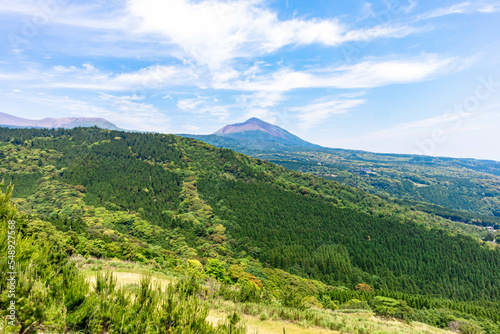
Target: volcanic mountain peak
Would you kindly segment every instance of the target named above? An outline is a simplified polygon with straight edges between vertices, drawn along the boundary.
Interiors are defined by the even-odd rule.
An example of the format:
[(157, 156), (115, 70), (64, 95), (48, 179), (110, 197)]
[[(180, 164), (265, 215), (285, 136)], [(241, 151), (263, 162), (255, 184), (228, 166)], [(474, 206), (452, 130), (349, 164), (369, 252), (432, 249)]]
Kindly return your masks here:
[(253, 117), (242, 123), (233, 124), (224, 126), (223, 128), (213, 134), (220, 135), (226, 135), (245, 132), (252, 131), (262, 131), (267, 133), (275, 137), (278, 137), (283, 139), (287, 138), (286, 134), (291, 135), (287, 131), (275, 125), (268, 123), (257, 118)]
[(315, 145), (303, 140), (278, 126), (268, 123), (257, 118), (253, 117), (242, 123), (231, 124), (225, 126), (213, 134), (220, 137), (228, 137), (242, 141), (253, 146), (281, 146), (279, 147), (288, 146), (314, 147)]

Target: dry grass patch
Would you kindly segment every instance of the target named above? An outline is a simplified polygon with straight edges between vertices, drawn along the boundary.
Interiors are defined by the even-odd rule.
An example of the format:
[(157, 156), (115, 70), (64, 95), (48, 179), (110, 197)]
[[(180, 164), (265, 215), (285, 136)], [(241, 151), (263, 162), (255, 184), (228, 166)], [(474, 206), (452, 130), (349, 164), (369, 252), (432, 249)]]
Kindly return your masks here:
[[(282, 334), (284, 326), (287, 334), (303, 334), (314, 333), (325, 334), (329, 333), (386, 334), (410, 334), (414, 333), (423, 334), (451, 334), (452, 332), (416, 322), (409, 323), (399, 320), (374, 316), (372, 312), (363, 311), (346, 313), (328, 310), (314, 310), (312, 315), (306, 311), (290, 309), (289, 312), (295, 314), (295, 320), (279, 318), (279, 313), (288, 316), (283, 307), (276, 305), (266, 305), (251, 303), (235, 303), (227, 301), (218, 300), (211, 304), (211, 310), (207, 320), (214, 324), (220, 323), (226, 319), (227, 315), (235, 311), (241, 313), (244, 324), (248, 327), (248, 334)], [(263, 312), (266, 316), (261, 316)]]

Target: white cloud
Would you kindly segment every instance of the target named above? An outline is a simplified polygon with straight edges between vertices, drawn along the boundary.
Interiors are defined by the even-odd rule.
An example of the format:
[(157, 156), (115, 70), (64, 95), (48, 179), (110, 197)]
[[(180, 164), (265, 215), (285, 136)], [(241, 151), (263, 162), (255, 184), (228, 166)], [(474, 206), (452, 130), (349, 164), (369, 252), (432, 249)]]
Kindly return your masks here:
[(297, 117), (301, 122), (300, 127), (303, 129), (309, 129), (317, 125), (331, 116), (337, 114), (343, 114), (349, 112), (353, 108), (366, 102), (364, 99), (334, 99), (332, 100), (320, 101), (316, 101), (306, 106), (289, 108), (289, 111), (299, 113)]
[(184, 126), (183, 124), (183, 129), (190, 132), (196, 132), (202, 128), (200, 126), (196, 126), (191, 124), (185, 124)]
[(238, 104), (245, 108), (269, 108), (275, 106), (286, 99), (283, 92), (275, 91), (259, 91), (252, 94), (244, 94), (236, 98)]
[(184, 112), (188, 112), (196, 114), (202, 114), (207, 113), (214, 116), (218, 116), (221, 121), (229, 116), (229, 109), (231, 106), (226, 105), (222, 105), (218, 103), (217, 99), (199, 96), (195, 98), (185, 99), (178, 100), (177, 107)]
[[(56, 67), (53, 74), (42, 80), (45, 87), (118, 91), (141, 87), (153, 89), (170, 85), (191, 84), (200, 88), (212, 87), (233, 89), (231, 83), (242, 84), (249, 80), (255, 81), (248, 86), (259, 85), (253, 78), (259, 74), (259, 63), (240, 72), (232, 67), (237, 58), (253, 58), (274, 52), (288, 45), (301, 45), (320, 44), (326, 46), (338, 46), (344, 43), (371, 40), (385, 37), (400, 38), (423, 30), (404, 24), (392, 24), (388, 22), (361, 29), (352, 29), (336, 18), (322, 19), (279, 19), (277, 13), (258, 0), (202, 0), (198, 1), (180, 0), (135, 0), (121, 1), (119, 5), (97, 1), (82, 4), (66, 3), (62, 5), (54, 0), (55, 5), (51, 12), (51, 17), (45, 24), (62, 24), (80, 28), (79, 36), (92, 36), (81, 52), (102, 52), (111, 48), (114, 56), (130, 55), (131, 50), (120, 51), (117, 42), (142, 43), (135, 51), (138, 55), (145, 48), (151, 57), (158, 55), (165, 57), (172, 56), (184, 60), (184, 65), (169, 66), (159, 65), (147, 67), (135, 72), (118, 74), (102, 73), (93, 68)], [(340, 82), (305, 72), (284, 69), (273, 74), (274, 78), (267, 78), (273, 85), (270, 89), (277, 91), (305, 87), (344, 87)], [(0, 12), (12, 12), (28, 16), (41, 12), (40, 3), (33, 0), (23, 0), (19, 2), (0, 0)], [(358, 81), (357, 87), (370, 87), (370, 82), (361, 83), (359, 78), (346, 77)], [(63, 80), (55, 80), (55, 74), (69, 76)], [(400, 81), (387, 79), (390, 83), (409, 82), (404, 78)], [(248, 89), (255, 91), (267, 91), (267, 87)], [(415, 3), (411, 0), (407, 10), (411, 11)], [(381, 64), (368, 63), (373, 69)], [(351, 72), (362, 69), (360, 63)], [(392, 60), (388, 65), (401, 66)], [(404, 68), (402, 74), (407, 73), (411, 68)], [(61, 34), (66, 29), (58, 29)], [(108, 46), (110, 40), (115, 42)], [(108, 47), (102, 48), (104, 42)], [(332, 73), (335, 77), (340, 73)], [(318, 85), (313, 84), (319, 79)]]
[(117, 91), (133, 91), (137, 93), (144, 93), (148, 91), (160, 89), (171, 86), (180, 86), (184, 85), (195, 86), (198, 84), (204, 86), (198, 75), (194, 73), (192, 69), (188, 67), (156, 65), (147, 67), (133, 72), (125, 72), (117, 74), (110, 72), (103, 72), (97, 69), (92, 64), (83, 64), (82, 67), (71, 66), (67, 67), (59, 65), (49, 69), (37, 70), (39, 69), (30, 69), (18, 74), (0, 73), (0, 79), (8, 79), (26, 82), (27, 86), (46, 88), (60, 88), (84, 90)]
[(195, 98), (178, 100), (177, 107), (183, 111), (188, 112), (197, 112), (197, 110), (201, 105), (206, 103), (208, 99), (208, 98), (198, 96), (198, 97)]
[(129, 5), (130, 15), (138, 17), (141, 23), (138, 32), (144, 34), (154, 34), (162, 36), (170, 43), (178, 45), (182, 51), (178, 56), (182, 58), (186, 57), (215, 70), (219, 69), (235, 58), (244, 57), (253, 57), (273, 52), (287, 45), (307, 45), (315, 43), (330, 46), (337, 46), (345, 42), (367, 40), (384, 37), (401, 37), (418, 31), (408, 26), (395, 26), (383, 25), (367, 29), (351, 31), (337, 19), (313, 19), (307, 20), (294, 18), (290, 20), (280, 20), (276, 13), (262, 5), (262, 1), (242, 0), (227, 1), (207, 0), (198, 1), (178, 0), (163, 1), (157, 0), (130, 0)]
[(460, 125), (463, 119), (470, 117), (471, 113), (461, 112), (461, 113), (441, 115), (412, 122), (402, 123), (390, 128), (370, 133), (370, 138), (374, 139), (391, 138), (393, 139), (402, 136), (425, 137), (426, 137), (433, 128), (446, 128), (453, 129)]
[(124, 9), (102, 1), (89, 1), (85, 3), (69, 3), (65, 1), (57, 0), (38, 1), (34, 0), (18, 0), (14, 1), (6, 0), (0, 0), (0, 13), (10, 13), (24, 16), (29, 19), (33, 25), (38, 27), (53, 24), (62, 24), (94, 30), (111, 30), (125, 30), (131, 23), (132, 17), (127, 16)]
[(455, 4), (445, 7), (438, 8), (422, 14), (416, 17), (416, 21), (436, 18), (449, 15), (458, 14), (483, 13), (492, 13), (500, 11), (500, 2), (496, 1), (497, 2), (473, 1), (475, 2), (467, 1)]
[(234, 89), (248, 91), (262, 91), (283, 92), (301, 88), (328, 88), (326, 87), (343, 89), (358, 88), (370, 88), (393, 84), (401, 84), (422, 81), (430, 79), (436, 75), (459, 69), (465, 65), (456, 58), (443, 58), (433, 55), (424, 55), (414, 59), (365, 61), (354, 65), (342, 66), (311, 71), (295, 71), (291, 69), (283, 69), (270, 74), (257, 76), (252, 80), (242, 80), (231, 82), (215, 88)]

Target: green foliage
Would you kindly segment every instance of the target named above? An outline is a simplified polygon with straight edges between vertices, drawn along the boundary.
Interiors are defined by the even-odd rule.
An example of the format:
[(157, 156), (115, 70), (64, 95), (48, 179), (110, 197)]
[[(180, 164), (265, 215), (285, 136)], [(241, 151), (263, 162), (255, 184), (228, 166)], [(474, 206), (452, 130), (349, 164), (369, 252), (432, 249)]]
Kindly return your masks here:
[(306, 308), (315, 308), (320, 309), (324, 306), (313, 296), (307, 296), (302, 299), (302, 305)]
[(210, 259), (206, 265), (205, 270), (208, 275), (213, 277), (220, 281), (224, 281), (225, 277), (224, 275), (226, 271), (224, 264), (224, 263), (217, 259)]
[[(239, 223), (227, 225), (227, 232), (237, 240), (235, 249), (250, 252), (257, 246), (261, 251), (257, 256), (262, 262), (301, 276), (320, 280), (333, 285), (345, 285), (353, 287), (357, 284), (363, 282), (377, 288), (423, 294), (438, 294), (442, 296), (466, 300), (473, 299), (499, 300), (500, 296), (500, 277), (497, 269), (500, 265), (500, 251), (483, 248), (475, 239), (461, 235), (454, 236), (437, 229), (429, 229), (411, 222), (402, 222), (394, 218), (381, 217), (360, 213), (353, 209), (333, 207), (321, 200), (282, 190), (271, 185), (228, 180), (222, 182), (212, 179), (198, 181), (198, 188), (214, 211), (224, 220)], [(223, 211), (216, 204), (222, 200), (228, 209)]]
[(482, 319), (463, 312), (442, 308), (435, 309), (429, 309), (415, 310), (413, 315), (411, 316), (411, 320), (422, 322), (426, 323), (439, 328), (448, 329), (459, 331), (462, 333), (481, 333), (496, 334), (500, 333), (500, 324), (488, 319)]
[(341, 305), (340, 305), (339, 309), (342, 310), (370, 310), (370, 307), (367, 302), (363, 300), (353, 299), (352, 299)]
[(259, 315), (259, 320), (264, 321), (269, 319), (269, 315), (265, 312), (261, 312)]
[(235, 312), (231, 313), (233, 314), (228, 315), (227, 319), (227, 323), (222, 326), (226, 333), (229, 332), (229, 333), (242, 334), (246, 333), (246, 329), (245, 326), (239, 326), (238, 324), (241, 320), (241, 318), (239, 314)]
[(458, 324), (458, 330), (463, 334), (481, 334), (485, 333), (482, 328), (481, 326), (474, 322), (468, 321), (464, 319), (459, 319), (456, 321)]
[[(64, 253), (65, 237), (52, 226), (38, 223), (36, 228), (28, 229), (33, 236), (24, 236), (19, 230), (15, 237), (17, 282), (16, 293), (16, 327), (10, 328), (19, 333), (45, 331), (58, 333), (69, 332), (93, 333), (97, 332), (118, 333), (187, 333), (243, 333), (243, 329), (237, 325), (238, 320), (236, 316), (230, 319), (227, 325), (216, 328), (206, 321), (208, 308), (186, 288), (178, 288), (179, 293), (175, 293), (175, 288), (170, 284), (164, 293), (149, 275), (143, 277), (137, 289), (130, 291), (117, 287), (116, 280), (111, 272), (97, 273), (95, 288), (91, 290), (88, 283), (80, 272), (73, 266), (67, 263), (67, 257)], [(16, 209), (10, 202), (12, 187), (7, 187), (5, 192), (1, 191), (3, 183), (0, 187), (0, 250), (4, 255), (7, 251), (8, 237), (7, 221), (15, 219), (19, 226), (27, 224), (16, 213)], [(7, 291), (2, 284), (0, 292), (0, 318), (5, 320), (10, 302)], [(2, 257), (0, 261), (0, 280), (5, 281), (9, 273), (7, 257)], [(50, 239), (41, 237), (51, 226)], [(192, 285), (191, 281), (183, 286)]]
[(180, 279), (175, 286), (175, 289), (180, 295), (185, 296), (193, 296), (198, 295), (201, 291), (202, 290), (200, 282), (196, 275), (192, 274), (189, 276), (185, 276)]
[(360, 283), (356, 285), (355, 288), (357, 291), (363, 291), (372, 292), (374, 291), (372, 287), (371, 288), (368, 284), (362, 283)]
[(226, 275), (230, 277), (232, 281), (244, 283), (249, 282), (253, 283), (255, 285), (260, 288), (264, 286), (263, 285), (262, 283), (258, 278), (251, 274), (245, 271), (241, 266), (235, 265), (231, 265), (227, 270)]
[[(444, 309), (457, 312), (443, 328), (453, 321), (462, 321), (464, 331), (470, 323), (494, 334), (499, 320), (500, 280), (498, 273), (500, 254), (493, 244), (481, 243), (467, 235), (481, 236), (484, 230), (447, 220), (433, 214), (479, 224), (488, 221), (479, 216), (459, 214), (411, 201), (396, 203), (332, 181), (288, 170), (270, 163), (196, 141), (169, 135), (126, 133), (91, 128), (70, 130), (0, 129), (0, 166), (6, 178), (19, 183), (13, 194), (22, 212), (28, 214), (18, 220), (23, 239), (19, 242), (26, 250), (20, 290), (26, 297), (21, 305), (33, 315), (22, 319), (23, 330), (42, 321), (47, 328), (56, 331), (64, 325), (74, 331), (115, 332), (148, 332), (157, 325), (155, 316), (174, 326), (163, 331), (188, 333), (195, 331), (210, 333), (216, 330), (237, 332), (241, 326), (232, 318), (218, 330), (205, 323), (203, 300), (218, 292), (223, 298), (244, 303), (282, 304), (282, 312), (292, 319), (306, 308), (368, 307), (371, 302), (379, 314), (408, 318), (404, 303), (416, 311), (413, 317), (429, 323), (441, 317), (424, 312)], [(188, 275), (163, 294), (147, 276), (138, 288), (119, 289), (111, 274), (97, 273), (95, 289), (91, 289), (82, 276), (66, 263), (68, 256), (77, 253), (88, 257), (115, 258), (147, 264), (152, 270), (180, 272)], [(415, 182), (436, 203), (447, 182), (451, 183), (449, 195), (475, 187), (471, 178), (461, 183), (454, 178), (441, 178), (405, 172), (404, 179), (389, 182), (372, 174), (351, 176), (347, 174), (359, 157), (353, 157), (349, 166), (321, 166), (343, 175), (343, 182), (373, 191), (388, 186), (387, 194), (410, 192)], [(495, 181), (488, 177), (479, 182), (485, 192), (483, 208), (495, 208)], [(386, 167), (373, 156), (364, 156), (366, 163), (376, 163), (380, 176)], [(214, 277), (219, 283), (207, 290), (199, 279)], [(308, 165), (312, 172), (320, 166), (315, 162)], [(352, 291), (357, 284), (364, 284), (362, 291)], [(394, 163), (404, 161), (404, 157), (394, 157)], [(170, 307), (153, 309), (154, 303)], [(189, 318), (190, 311), (201, 316)]]
[(377, 315), (387, 316), (405, 319), (412, 315), (413, 311), (406, 303), (405, 301), (397, 300), (391, 298), (379, 296), (375, 296), (370, 302), (371, 307)]
[(495, 225), (500, 229), (500, 163), (491, 161), (390, 154), (383, 154), (327, 148), (305, 148), (256, 146), (254, 142), (239, 142), (238, 140), (211, 135), (207, 136), (200, 135), (193, 137), (219, 147), (229, 148), (248, 155), (271, 161), (290, 169), (318, 176), (362, 189), (383, 196), (388, 196), (412, 202), (425, 211), (458, 221), (482, 225)]

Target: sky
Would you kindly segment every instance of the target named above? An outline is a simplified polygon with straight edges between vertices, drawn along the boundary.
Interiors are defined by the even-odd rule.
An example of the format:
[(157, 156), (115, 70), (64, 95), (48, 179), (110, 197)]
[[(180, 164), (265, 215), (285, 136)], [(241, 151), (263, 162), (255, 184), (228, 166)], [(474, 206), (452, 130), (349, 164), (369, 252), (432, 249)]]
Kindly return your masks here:
[(256, 117), (282, 127), (308, 141), (328, 147), (384, 152), (500, 160), (500, 0), (463, 1), (384, 0), (380, 1), (298, 0), (269, 1), (259, 0), (95, 0), (85, 1), (54, 0), (0, 0), (0, 111), (20, 117), (38, 119), (49, 117), (102, 117), (125, 129), (171, 133), (210, 134), (225, 125)]

